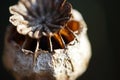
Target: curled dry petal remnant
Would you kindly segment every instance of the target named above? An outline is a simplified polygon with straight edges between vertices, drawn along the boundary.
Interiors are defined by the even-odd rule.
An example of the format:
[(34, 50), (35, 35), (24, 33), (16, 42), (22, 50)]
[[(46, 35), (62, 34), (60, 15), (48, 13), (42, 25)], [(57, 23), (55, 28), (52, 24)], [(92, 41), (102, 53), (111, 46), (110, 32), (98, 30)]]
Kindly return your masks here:
[(4, 64), (7, 69), (12, 73), (16, 80), (74, 80), (83, 73), (86, 69), (88, 65), (91, 55), (91, 50), (88, 38), (87, 37), (87, 32), (86, 34), (87, 29), (86, 25), (81, 15), (77, 10), (73, 9), (71, 4), (68, 1), (64, 0), (19, 0), (17, 4), (9, 7), (11, 15), (9, 20), (11, 24), (10, 25), (7, 29), (5, 39), (5, 45), (3, 59)]

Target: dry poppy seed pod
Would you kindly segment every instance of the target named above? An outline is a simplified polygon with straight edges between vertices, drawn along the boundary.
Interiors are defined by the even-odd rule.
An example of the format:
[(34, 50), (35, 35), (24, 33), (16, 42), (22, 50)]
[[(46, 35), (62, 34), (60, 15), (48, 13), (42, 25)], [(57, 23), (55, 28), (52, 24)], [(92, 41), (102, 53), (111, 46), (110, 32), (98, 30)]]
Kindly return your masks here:
[(73, 9), (70, 3), (65, 0), (19, 0), (18, 4), (15, 5), (10, 7), (10, 12), (12, 15), (10, 18), (11, 25), (8, 28), (6, 32), (5, 40), (5, 44), (3, 60), (4, 63), (6, 68), (11, 72), (16, 79), (17, 80), (74, 80), (83, 73), (86, 69), (88, 65), (91, 55), (91, 51), (89, 42), (86, 31), (87, 29), (86, 25), (81, 15), (78, 11)]

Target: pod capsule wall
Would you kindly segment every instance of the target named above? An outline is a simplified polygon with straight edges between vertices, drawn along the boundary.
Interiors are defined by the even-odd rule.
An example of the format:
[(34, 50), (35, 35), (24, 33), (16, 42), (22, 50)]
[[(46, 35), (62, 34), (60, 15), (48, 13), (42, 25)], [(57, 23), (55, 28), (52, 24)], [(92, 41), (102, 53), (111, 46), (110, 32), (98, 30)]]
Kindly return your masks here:
[(3, 62), (7, 70), (14, 76), (16, 80), (74, 80), (79, 76), (83, 74), (87, 68), (91, 57), (91, 48), (89, 40), (87, 36), (87, 27), (85, 22), (81, 14), (77, 10), (73, 9), (71, 4), (68, 1), (64, 0), (19, 0), (17, 4), (12, 6), (10, 6), (10, 12), (12, 15), (9, 20), (11, 24), (9, 26), (6, 31), (5, 40), (5, 45), (4, 49)]

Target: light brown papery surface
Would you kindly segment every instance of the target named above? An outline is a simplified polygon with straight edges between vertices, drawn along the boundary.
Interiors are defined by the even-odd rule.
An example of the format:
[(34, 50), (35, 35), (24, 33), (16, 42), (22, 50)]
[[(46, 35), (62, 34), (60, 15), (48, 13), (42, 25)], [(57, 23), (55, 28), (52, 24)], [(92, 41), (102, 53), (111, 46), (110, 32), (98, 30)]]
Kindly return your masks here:
[[(7, 30), (5, 38), (5, 44), (3, 60), (4, 64), (9, 71), (13, 74), (16, 79), (17, 80), (75, 80), (76, 78), (84, 73), (88, 66), (90, 58), (91, 58), (91, 48), (90, 43), (87, 36), (87, 28), (86, 24), (83, 19), (81, 14), (76, 10), (72, 9), (71, 11), (72, 15), (71, 22), (66, 25), (75, 33), (71, 33), (69, 29), (65, 29), (66, 27), (61, 29), (60, 32), (61, 35), (65, 36), (65, 37), (68, 42), (65, 46), (60, 36), (57, 34), (54, 35), (55, 39), (59, 41), (58, 42), (61, 48), (60, 49), (51, 49), (51, 51), (55, 50), (53, 51), (55, 52), (50, 52), (46, 50), (37, 49), (36, 56), (32, 51), (26, 50), (21, 48), (21, 45), (23, 45), (23, 41), (19, 40), (16, 41), (18, 41), (17, 43), (12, 40), (11, 39), (12, 36), (14, 32), (14, 27), (16, 26), (10, 26)], [(31, 44), (29, 43), (33, 41), (28, 41), (30, 42), (26, 44)], [(28, 45), (24, 47), (28, 47)], [(78, 26), (79, 24), (80, 26), (80, 27)], [(18, 42), (19, 44), (19, 45), (17, 44)], [(54, 43), (53, 47), (55, 45)], [(27, 52), (29, 53), (24, 53)], [(21, 36), (20, 38), (22, 38)], [(67, 49), (64, 49), (65, 48)]]

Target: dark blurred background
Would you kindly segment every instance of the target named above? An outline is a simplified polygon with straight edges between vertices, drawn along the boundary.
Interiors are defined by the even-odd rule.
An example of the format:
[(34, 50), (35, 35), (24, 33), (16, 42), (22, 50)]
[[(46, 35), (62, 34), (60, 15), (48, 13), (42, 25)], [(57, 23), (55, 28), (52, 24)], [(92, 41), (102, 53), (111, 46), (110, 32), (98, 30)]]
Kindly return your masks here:
[[(120, 20), (118, 20), (119, 15), (119, 8), (117, 0), (67, 0), (72, 3), (73, 7), (81, 12), (88, 26), (88, 34), (92, 47), (92, 57), (88, 68), (86, 72), (79, 78), (76, 80), (120, 80), (119, 78), (120, 74), (118, 69), (120, 68), (119, 66), (120, 60), (119, 62), (120, 52), (120, 38), (119, 40), (120, 34), (119, 27)], [(2, 63), (2, 58), (4, 43), (4, 36), (5, 30), (7, 26), (9, 23), (9, 16), (10, 16), (8, 8), (9, 6), (14, 4), (17, 3), (17, 0), (1, 0), (0, 3), (0, 80), (14, 80), (8, 72), (4, 69), (4, 67)]]

